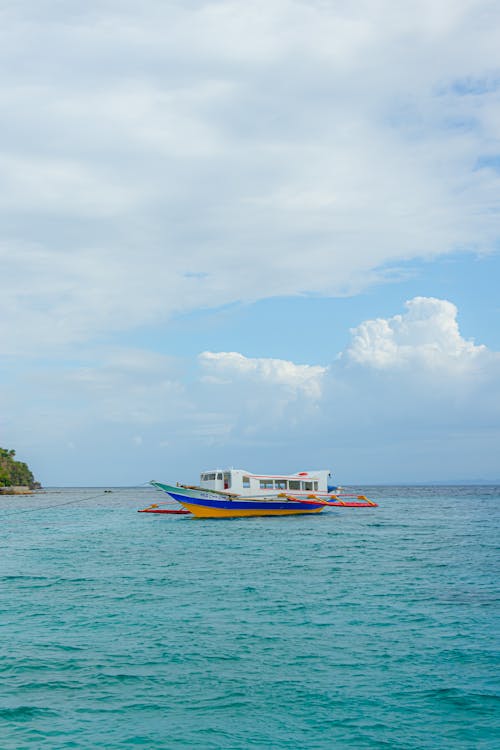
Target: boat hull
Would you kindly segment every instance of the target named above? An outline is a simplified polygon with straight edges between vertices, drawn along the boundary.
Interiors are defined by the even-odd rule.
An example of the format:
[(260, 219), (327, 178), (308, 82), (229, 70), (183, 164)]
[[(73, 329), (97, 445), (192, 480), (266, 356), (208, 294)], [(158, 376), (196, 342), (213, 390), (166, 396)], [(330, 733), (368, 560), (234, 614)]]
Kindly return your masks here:
[(219, 518), (261, 516), (279, 516), (318, 513), (326, 506), (323, 502), (314, 503), (310, 501), (307, 503), (279, 498), (266, 499), (254, 498), (233, 498), (229, 495), (217, 494), (201, 491), (188, 490), (156, 482), (152, 484), (167, 493), (170, 497), (178, 502), (195, 516), (206, 518)]
[(226, 518), (235, 517), (270, 516), (301, 515), (321, 512), (324, 506), (306, 509), (302, 508), (298, 509), (291, 509), (267, 507), (268, 508), (253, 508), (249, 507), (243, 508), (225, 507), (218, 507), (202, 505), (197, 505), (190, 502), (182, 501), (183, 507), (190, 511), (194, 516), (202, 518)]

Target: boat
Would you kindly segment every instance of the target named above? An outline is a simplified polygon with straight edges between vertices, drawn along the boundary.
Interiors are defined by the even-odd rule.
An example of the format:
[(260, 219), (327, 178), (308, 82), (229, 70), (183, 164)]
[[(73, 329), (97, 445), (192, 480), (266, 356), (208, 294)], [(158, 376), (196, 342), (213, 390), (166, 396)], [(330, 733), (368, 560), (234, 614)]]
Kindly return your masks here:
[[(304, 471), (289, 475), (279, 474), (271, 475), (253, 474), (245, 470), (237, 469), (216, 470), (201, 472), (199, 485), (189, 485), (181, 484), (171, 485), (151, 480), (151, 485), (167, 494), (170, 500), (180, 504), (184, 508), (182, 512), (201, 517), (227, 517), (307, 514), (320, 512), (326, 507), (378, 507), (375, 503), (364, 496), (341, 493), (340, 488), (333, 485), (330, 470)], [(159, 505), (153, 505), (140, 512), (172, 513), (176, 511), (158, 509)]]
[(198, 517), (209, 518), (221, 518), (259, 516), (279, 516), (317, 513), (322, 511), (329, 503), (320, 498), (314, 499), (300, 498), (283, 493), (264, 496), (244, 496), (199, 488), (167, 485), (156, 481), (151, 481), (151, 485), (161, 490), (182, 505), (183, 508)]

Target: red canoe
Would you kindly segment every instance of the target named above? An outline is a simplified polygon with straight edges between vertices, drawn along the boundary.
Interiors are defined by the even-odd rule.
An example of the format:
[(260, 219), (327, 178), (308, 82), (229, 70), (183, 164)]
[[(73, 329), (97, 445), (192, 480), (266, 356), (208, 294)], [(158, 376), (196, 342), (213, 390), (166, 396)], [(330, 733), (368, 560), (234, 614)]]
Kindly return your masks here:
[(145, 513), (168, 514), (190, 514), (190, 511), (183, 509), (160, 509), (158, 508), (154, 509), (150, 509), (146, 508), (148, 509), (139, 510), (138, 513)]

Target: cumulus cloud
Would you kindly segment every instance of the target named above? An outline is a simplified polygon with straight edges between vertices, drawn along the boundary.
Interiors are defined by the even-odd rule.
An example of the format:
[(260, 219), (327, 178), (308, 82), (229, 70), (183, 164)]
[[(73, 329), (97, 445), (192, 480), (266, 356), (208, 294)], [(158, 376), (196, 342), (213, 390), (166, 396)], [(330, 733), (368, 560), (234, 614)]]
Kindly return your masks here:
[[(500, 354), (463, 338), (458, 327), (456, 306), (449, 301), (432, 298), (416, 297), (406, 303), (406, 312), (388, 318), (365, 321), (352, 331), (352, 338), (345, 350), (326, 368), (271, 359), (252, 359), (236, 353), (205, 353), (200, 357), (207, 383), (213, 387), (209, 399), (217, 397), (217, 389), (224, 388), (226, 419), (233, 426), (225, 440), (239, 444), (248, 450), (249, 440), (259, 435), (283, 451), (283, 434), (287, 436), (287, 455), (301, 461), (301, 451), (310, 451), (327, 466), (332, 463), (344, 465), (353, 476), (360, 473), (368, 478), (367, 467), (376, 476), (396, 479), (406, 472), (407, 478), (426, 480), (437, 478), (447, 471), (450, 478), (456, 473), (457, 455), (470, 462), (462, 476), (471, 476), (475, 472), (494, 474), (499, 443), (500, 397)], [(425, 479), (418, 472), (427, 472)], [(356, 458), (364, 464), (356, 465)]]
[(475, 345), (473, 341), (464, 339), (459, 332), (456, 306), (449, 301), (432, 298), (416, 297), (406, 303), (407, 312), (388, 319), (378, 319), (366, 321), (352, 331), (352, 341), (344, 355), (347, 360), (363, 365), (383, 369), (415, 366), (428, 367), (439, 367), (454, 371), (461, 371), (477, 364), (479, 359), (483, 362), (492, 356), (484, 345)]
[(351, 331), (351, 342), (329, 367), (314, 365), (299, 365), (289, 361), (270, 358), (249, 358), (238, 352), (204, 352), (198, 358), (206, 373), (203, 379), (207, 382), (226, 384), (236, 379), (245, 379), (272, 386), (284, 387), (294, 394), (298, 392), (309, 398), (319, 399), (322, 395), (325, 377), (348, 378), (353, 374), (348, 368), (356, 365), (361, 369), (401, 373), (406, 370), (418, 376), (431, 371), (437, 379), (461, 374), (472, 369), (479, 373), (500, 363), (499, 354), (462, 337), (457, 320), (458, 311), (456, 306), (447, 300), (425, 297), (415, 297), (405, 303), (406, 312), (386, 319), (380, 318), (365, 321)]
[(42, 363), (14, 378), (4, 377), (0, 398), (1, 430), (18, 446), (28, 446), (42, 464), (64, 472), (61, 463), (68, 467), (68, 481), (84, 483), (89, 460), (98, 466), (104, 483), (110, 465), (115, 467), (117, 482), (142, 481), (162, 473), (165, 478), (196, 480), (196, 469), (213, 465), (248, 465), (262, 471), (292, 471), (307, 465), (333, 467), (343, 475), (338, 481), (374, 481), (427, 480), (457, 477), (457, 465), (466, 467), (460, 477), (496, 477), (500, 431), (500, 354), (464, 338), (459, 331), (456, 306), (446, 300), (418, 297), (407, 302), (405, 311), (385, 319), (366, 320), (353, 330), (349, 345), (328, 367), (274, 358), (249, 357), (237, 352), (202, 352), (195, 363), (176, 359), (142, 349), (108, 348), (80, 350), (79, 359), (58, 366)]
[(243, 5), (235, 0), (159, 3), (76, 2), (65, 8), (28, 0), (3, 8), (0, 59), (9, 72), (0, 89), (1, 149), (0, 316), (11, 315), (17, 324), (0, 329), (1, 350), (19, 355), (21, 340), (29, 350), (59, 347), (107, 333), (167, 320), (175, 312), (233, 302), (307, 293), (349, 295), (385, 277), (400, 261), (459, 250), (490, 251), (498, 236), (497, 198), (500, 176), (485, 156), (498, 153), (497, 25), (500, 11), (486, 0), (434, 3), (423, 0), (405, 8), (394, 0), (343, 4), (278, 0)]
[(300, 394), (308, 398), (315, 399), (319, 398), (321, 394), (321, 381), (326, 371), (326, 367), (309, 365), (299, 365), (290, 361), (270, 358), (249, 358), (237, 352), (204, 352), (198, 357), (202, 366), (208, 373), (205, 377), (205, 381), (225, 384), (236, 378), (251, 380), (262, 384), (284, 388), (293, 396)]

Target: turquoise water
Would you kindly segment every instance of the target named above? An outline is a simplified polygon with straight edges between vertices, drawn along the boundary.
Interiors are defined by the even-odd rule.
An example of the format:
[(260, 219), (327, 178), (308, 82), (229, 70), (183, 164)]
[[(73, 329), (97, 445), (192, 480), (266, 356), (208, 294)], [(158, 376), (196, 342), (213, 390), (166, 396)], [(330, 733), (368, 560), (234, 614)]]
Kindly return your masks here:
[(498, 556), (500, 492), (499, 487), (362, 488), (381, 505), (376, 509), (331, 509), (317, 516), (200, 521), (187, 516), (151, 516), (134, 512), (160, 497), (150, 488), (120, 490), (104, 495), (97, 489), (60, 490), (29, 497), (2, 498), (1, 599), (0, 747), (4, 750), (40, 748), (228, 748), (277, 748), (426, 750), (432, 748), (497, 749), (498, 705)]

